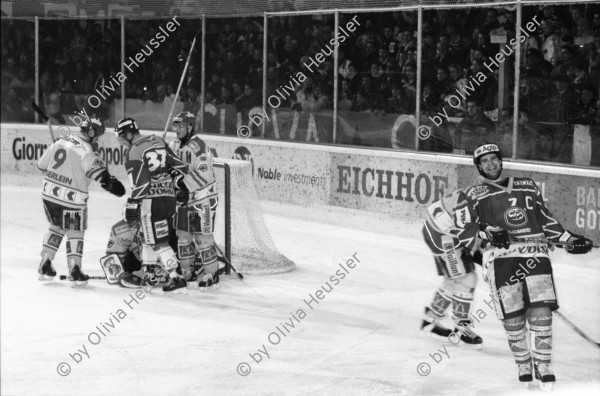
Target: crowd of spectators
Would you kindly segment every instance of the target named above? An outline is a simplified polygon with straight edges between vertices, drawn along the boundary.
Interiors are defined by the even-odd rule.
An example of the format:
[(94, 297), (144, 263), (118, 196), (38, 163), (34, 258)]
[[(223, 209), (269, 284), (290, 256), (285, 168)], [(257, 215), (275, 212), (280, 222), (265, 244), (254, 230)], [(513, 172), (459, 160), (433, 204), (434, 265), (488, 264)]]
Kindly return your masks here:
[[(264, 32), (261, 18), (208, 19), (206, 37), (206, 86), (204, 97), (206, 103), (234, 105), (242, 113), (262, 104), (263, 75), (266, 75), (266, 96), (273, 95), (285, 85), (294, 87), (279, 106), (302, 111), (328, 111), (334, 107), (334, 64), (332, 55), (310, 73), (304, 65), (326, 47), (334, 36), (334, 17), (330, 14), (293, 16), (276, 16), (268, 18), (266, 74), (263, 67)], [(548, 123), (544, 133), (550, 131), (558, 146), (565, 132), (556, 124), (600, 124), (600, 6), (589, 4), (527, 6), (523, 7), (523, 26), (534, 18), (541, 24), (522, 45), (520, 89), (520, 109), (531, 123)], [(490, 73), (484, 64), (499, 51), (502, 36), (508, 40), (515, 35), (515, 10), (474, 7), (451, 10), (424, 10), (421, 73), (421, 109), (426, 114), (446, 109), (450, 116), (467, 118), (485, 113), (497, 124), (495, 133), (502, 133), (509, 112), (499, 112), (498, 72)], [(416, 105), (417, 66), (417, 12), (358, 13), (356, 30), (339, 46), (338, 110), (379, 114), (414, 114)], [(120, 24), (118, 20), (85, 21), (41, 20), (40, 25), (40, 99), (48, 113), (61, 120), (61, 116), (85, 107), (87, 97), (102, 87), (121, 70), (120, 49)], [(31, 121), (32, 115), (26, 104), (33, 99), (34, 30), (32, 22), (2, 21), (2, 120)], [(160, 102), (173, 100), (186, 57), (199, 22), (184, 19), (184, 26), (126, 80), (126, 98)], [(127, 20), (125, 57), (136, 54), (158, 30), (163, 20)], [(179, 98), (189, 106), (199, 108), (201, 97), (201, 55), (197, 44)], [(481, 72), (487, 76), (469, 99), (478, 110), (469, 110), (466, 98), (459, 106), (448, 106), (448, 98)], [(502, 110), (510, 108), (514, 101), (514, 56), (507, 60)], [(344, 26), (354, 15), (341, 13), (339, 25)], [(299, 83), (293, 78), (301, 71), (307, 79)], [(106, 105), (121, 93), (117, 91), (106, 99)]]

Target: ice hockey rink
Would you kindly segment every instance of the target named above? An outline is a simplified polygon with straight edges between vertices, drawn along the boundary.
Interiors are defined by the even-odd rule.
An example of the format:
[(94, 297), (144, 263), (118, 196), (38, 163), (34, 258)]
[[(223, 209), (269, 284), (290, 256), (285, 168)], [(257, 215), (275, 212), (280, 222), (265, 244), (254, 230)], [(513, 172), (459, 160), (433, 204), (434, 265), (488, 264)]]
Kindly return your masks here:
[[(478, 351), (438, 341), (420, 339), (417, 334), (422, 312), (440, 281), (430, 255), (420, 237), (419, 226), (385, 222), (375, 227), (367, 216), (349, 215), (263, 202), (265, 220), (279, 250), (296, 263), (297, 269), (285, 274), (246, 277), (243, 283), (232, 275), (223, 277), (219, 291), (204, 293), (190, 288), (189, 295), (164, 295), (161, 290), (150, 293), (140, 291), (134, 302), (135, 290), (108, 285), (105, 281), (90, 281), (87, 287), (73, 289), (66, 280), (43, 283), (36, 280), (42, 239), (47, 226), (40, 199), (40, 177), (28, 175), (18, 178), (3, 176), (1, 188), (1, 395), (463, 395), (525, 394), (542, 392), (536, 387), (527, 391), (517, 382), (517, 372), (501, 326), (490, 306), (487, 288), (480, 278), (473, 313), (478, 312), (475, 329), (484, 339), (483, 349)], [(600, 340), (600, 251), (596, 249), (588, 255), (570, 256), (558, 250), (552, 254), (561, 312), (596, 340)], [(600, 394), (600, 351), (555, 316), (553, 365), (558, 380), (552, 394)], [(92, 275), (102, 275), (98, 260), (103, 255), (111, 225), (119, 219), (125, 198), (116, 198), (95, 187), (90, 197), (89, 228), (85, 238), (83, 270)], [(54, 263), (59, 274), (66, 274), (64, 243)], [(333, 289), (318, 300), (315, 293), (329, 282)], [(345, 265), (354, 256), (354, 269)], [(340, 282), (336, 286), (329, 280), (333, 275)], [(344, 269), (345, 278), (335, 274)]]

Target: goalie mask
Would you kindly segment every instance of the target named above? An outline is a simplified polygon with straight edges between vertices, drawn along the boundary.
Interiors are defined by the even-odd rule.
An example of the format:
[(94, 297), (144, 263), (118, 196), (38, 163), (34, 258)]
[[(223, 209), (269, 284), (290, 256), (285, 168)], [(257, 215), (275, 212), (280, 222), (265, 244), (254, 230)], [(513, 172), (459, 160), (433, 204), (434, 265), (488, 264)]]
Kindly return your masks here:
[(139, 129), (135, 120), (129, 117), (123, 119), (118, 122), (116, 127), (115, 132), (119, 141), (126, 147), (130, 147), (135, 136), (140, 134)]
[[(502, 164), (502, 154), (498, 146), (494, 144), (483, 144), (475, 149), (473, 156), (473, 161), (481, 176), (490, 180), (497, 180), (501, 175), (503, 169)], [(495, 156), (486, 157), (490, 154), (494, 154)], [(482, 164), (482, 159), (485, 162)]]
[(83, 121), (80, 126), (83, 137), (89, 142), (90, 142), (94, 151), (98, 151), (98, 141), (99, 137), (103, 135), (105, 131), (105, 127), (100, 119), (96, 117), (91, 117)]
[(188, 111), (184, 111), (176, 115), (173, 119), (173, 129), (176, 133), (179, 140), (183, 141), (187, 140), (188, 134), (193, 134), (195, 125), (196, 118), (194, 114)]

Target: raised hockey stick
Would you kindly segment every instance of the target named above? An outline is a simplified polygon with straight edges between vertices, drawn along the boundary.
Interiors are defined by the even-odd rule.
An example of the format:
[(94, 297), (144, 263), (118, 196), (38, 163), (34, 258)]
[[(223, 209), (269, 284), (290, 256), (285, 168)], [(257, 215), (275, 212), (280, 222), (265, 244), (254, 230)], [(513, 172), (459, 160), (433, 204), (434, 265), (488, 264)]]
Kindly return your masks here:
[(176, 105), (180, 90), (184, 80), (189, 64), (191, 57), (196, 41), (198, 32), (194, 38), (184, 66), (177, 90), (176, 91), (172, 106), (165, 125), (162, 137), (163, 141), (166, 137), (167, 131), (175, 105)]
[(599, 343), (595, 341), (580, 329), (568, 319), (558, 310), (553, 312), (558, 315), (568, 326), (581, 336), (587, 341), (599, 348), (600, 348), (600, 343)]
[(46, 121), (51, 137), (52, 142), (55, 142), (55, 139), (51, 124), (51, 122), (49, 118), (35, 102), (31, 102), (31, 106), (36, 113), (45, 121)]
[(238, 278), (238, 279), (243, 280), (243, 274), (239, 273), (227, 258), (224, 254), (223, 252), (216, 242), (213, 244), (220, 254), (222, 258), (225, 262), (231, 268)]

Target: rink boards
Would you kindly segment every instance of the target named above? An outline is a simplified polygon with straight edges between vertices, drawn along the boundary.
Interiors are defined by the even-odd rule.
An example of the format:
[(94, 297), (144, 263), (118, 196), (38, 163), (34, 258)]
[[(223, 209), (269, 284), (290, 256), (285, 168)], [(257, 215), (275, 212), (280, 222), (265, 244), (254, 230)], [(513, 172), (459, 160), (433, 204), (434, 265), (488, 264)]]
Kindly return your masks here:
[[(206, 134), (202, 136), (217, 157), (252, 161), (254, 182), (260, 198), (304, 206), (335, 207), (371, 212), (392, 218), (417, 220), (423, 217), (425, 208), (448, 191), (475, 183), (478, 175), (470, 159), (461, 156), (358, 148), (253, 139), (245, 139)], [(600, 242), (600, 170), (506, 160), (504, 164), (506, 174), (532, 178), (538, 185), (548, 206), (565, 227)], [(47, 125), (1, 124), (1, 168), (3, 173), (36, 174), (36, 162), (51, 141)], [(109, 166), (109, 170), (127, 184), (123, 163), (126, 151), (112, 133), (107, 133), (101, 143), (100, 154)], [(54, 127), (55, 136), (67, 132), (66, 127)], [(172, 139), (175, 134), (169, 133), (166, 140)], [(144, 130), (143, 133), (159, 133)]]

